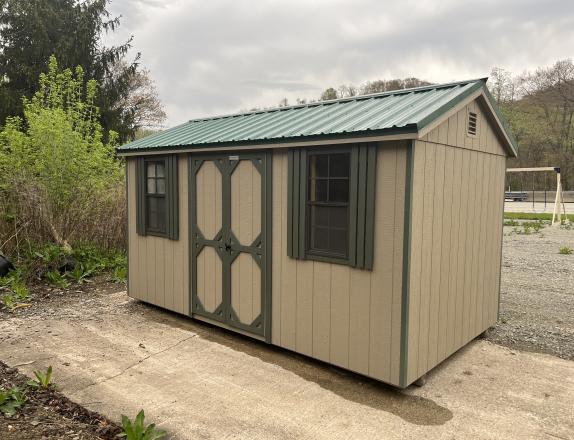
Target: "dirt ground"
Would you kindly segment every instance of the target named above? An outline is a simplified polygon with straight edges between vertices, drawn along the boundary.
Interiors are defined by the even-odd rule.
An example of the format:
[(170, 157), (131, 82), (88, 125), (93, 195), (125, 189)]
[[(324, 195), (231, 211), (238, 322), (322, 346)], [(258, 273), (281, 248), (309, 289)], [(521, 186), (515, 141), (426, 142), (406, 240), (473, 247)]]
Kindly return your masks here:
[(432, 371), (426, 386), (399, 391), (372, 380), (130, 299), (120, 285), (96, 284), (86, 291), (53, 292), (32, 307), (0, 315), (0, 359), (27, 374), (53, 365), (54, 379), (63, 393), (74, 401), (117, 422), (122, 413), (132, 417), (144, 407), (148, 422), (155, 422), (175, 439), (387, 439), (557, 439), (574, 439), (574, 364), (572, 360), (572, 296), (574, 255), (558, 255), (558, 246), (573, 246), (574, 231), (547, 228), (540, 235), (506, 235), (503, 263), (502, 321), (490, 334), (491, 340), (475, 340)]
[(489, 333), (488, 339), (499, 344), (518, 349), (550, 354), (574, 361), (574, 254), (562, 255), (558, 253), (560, 247), (568, 246), (574, 250), (574, 229), (547, 226), (538, 233), (532, 233), (528, 235), (516, 234), (513, 227), (507, 226), (504, 230), (500, 316), (499, 323)]

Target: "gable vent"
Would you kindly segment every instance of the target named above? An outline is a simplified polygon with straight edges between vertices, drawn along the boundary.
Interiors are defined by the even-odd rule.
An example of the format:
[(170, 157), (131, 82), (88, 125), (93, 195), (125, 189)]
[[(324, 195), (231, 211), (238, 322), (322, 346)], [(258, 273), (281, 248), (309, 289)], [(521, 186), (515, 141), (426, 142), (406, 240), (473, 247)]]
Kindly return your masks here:
[(468, 122), (467, 131), (468, 135), (472, 136), (476, 136), (478, 127), (477, 128), (478, 117), (477, 113), (473, 112), (468, 112)]

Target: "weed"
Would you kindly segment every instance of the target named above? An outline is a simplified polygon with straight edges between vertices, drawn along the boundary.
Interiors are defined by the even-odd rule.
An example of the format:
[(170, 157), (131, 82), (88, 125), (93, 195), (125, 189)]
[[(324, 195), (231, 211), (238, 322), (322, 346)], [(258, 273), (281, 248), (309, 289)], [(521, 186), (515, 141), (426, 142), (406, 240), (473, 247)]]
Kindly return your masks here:
[(573, 253), (574, 253), (574, 250), (571, 248), (567, 246), (562, 246), (564, 247), (560, 247), (559, 252), (559, 254), (565, 255), (569, 255)]
[(6, 416), (10, 416), (15, 414), (17, 410), (23, 406), (26, 401), (26, 397), (24, 392), (17, 387), (14, 387), (7, 390), (0, 388), (0, 412)]
[(155, 424), (151, 424), (146, 427), (144, 423), (144, 410), (142, 409), (137, 415), (133, 423), (130, 420), (126, 415), (122, 415), (122, 424), (123, 432), (117, 436), (129, 440), (154, 440), (163, 438), (167, 435), (165, 431), (160, 431), (155, 428)]
[(51, 284), (55, 286), (63, 289), (68, 288), (70, 284), (63, 275), (59, 272), (55, 270), (53, 271), (48, 271), (44, 276), (47, 281)]
[(516, 220), (512, 219), (508, 219), (510, 220), (504, 220), (503, 226), (518, 226), (519, 224)]
[(96, 271), (99, 267), (97, 265), (90, 268), (86, 267), (83, 263), (78, 263), (72, 271), (66, 272), (66, 276), (73, 281), (77, 283), (81, 283), (88, 282), (88, 277), (92, 276)]
[(111, 281), (119, 283), (125, 283), (127, 279), (127, 268), (123, 266), (119, 266), (115, 268), (114, 269), (111, 278), (110, 277)]
[(16, 301), (13, 294), (11, 293), (7, 293), (2, 296), (1, 300), (4, 307), (11, 311), (15, 310), (16, 305)]
[[(503, 216), (507, 219), (512, 219), (535, 220), (552, 220), (552, 213), (531, 213), (509, 212), (505, 212)], [(567, 214), (566, 217), (568, 219), (572, 222), (574, 222), (574, 214)]]
[(38, 371), (33, 372), (37, 379), (32, 379), (27, 382), (28, 385), (37, 388), (45, 390), (49, 389), (52, 385), (51, 381), (52, 371), (52, 366), (49, 366), (45, 373)]

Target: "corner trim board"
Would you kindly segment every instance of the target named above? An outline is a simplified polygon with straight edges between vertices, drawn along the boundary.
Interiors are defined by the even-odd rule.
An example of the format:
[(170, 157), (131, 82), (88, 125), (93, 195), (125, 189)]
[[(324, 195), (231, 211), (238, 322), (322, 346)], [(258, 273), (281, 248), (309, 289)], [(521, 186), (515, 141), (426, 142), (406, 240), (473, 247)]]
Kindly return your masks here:
[(412, 208), (412, 189), (414, 158), (415, 141), (414, 140), (409, 143), (407, 149), (407, 153), (405, 193), (403, 245), (403, 261), (402, 284), (401, 317), (400, 357), (400, 363), (399, 386), (404, 389), (407, 385), (408, 349), (409, 302), (410, 259), (411, 238), (412, 220), (411, 216)]

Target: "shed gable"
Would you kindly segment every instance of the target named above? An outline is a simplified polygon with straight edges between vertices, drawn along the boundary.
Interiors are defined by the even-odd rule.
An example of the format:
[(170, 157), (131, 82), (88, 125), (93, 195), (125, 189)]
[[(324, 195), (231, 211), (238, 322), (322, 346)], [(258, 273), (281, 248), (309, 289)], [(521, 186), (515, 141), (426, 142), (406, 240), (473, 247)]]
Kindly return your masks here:
[[(421, 140), (434, 143), (446, 145), (503, 156), (507, 156), (508, 154), (496, 130), (496, 126), (492, 119), (490, 112), (481, 101), (480, 98), (476, 98), (465, 106), (450, 116), (427, 134), (421, 138)], [(469, 135), (469, 116), (476, 115), (476, 135)]]

